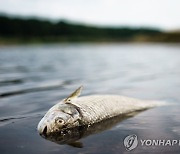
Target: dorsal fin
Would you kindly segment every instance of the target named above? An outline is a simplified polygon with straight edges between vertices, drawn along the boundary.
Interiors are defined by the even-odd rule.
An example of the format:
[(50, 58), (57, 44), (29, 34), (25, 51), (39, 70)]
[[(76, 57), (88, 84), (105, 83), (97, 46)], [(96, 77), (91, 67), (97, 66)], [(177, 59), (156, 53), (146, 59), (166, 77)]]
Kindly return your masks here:
[(63, 101), (65, 101), (65, 103), (69, 103), (74, 99), (78, 97), (80, 95), (83, 88), (83, 86), (81, 86), (77, 89)]

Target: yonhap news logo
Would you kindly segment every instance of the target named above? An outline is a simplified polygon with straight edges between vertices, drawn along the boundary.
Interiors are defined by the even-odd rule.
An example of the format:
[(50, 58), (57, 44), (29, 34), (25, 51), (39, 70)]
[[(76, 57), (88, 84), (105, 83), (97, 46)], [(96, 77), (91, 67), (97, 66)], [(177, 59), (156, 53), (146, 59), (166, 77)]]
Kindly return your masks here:
[(133, 134), (134, 135), (128, 135), (124, 140), (124, 145), (127, 151), (130, 151), (136, 148), (138, 144), (138, 142), (137, 135)]
[(153, 146), (172, 146), (170, 147), (175, 146), (180, 146), (180, 138), (179, 140), (175, 139), (138, 139), (137, 135), (133, 134), (131, 135), (129, 135), (125, 137), (124, 142), (124, 146), (127, 151), (130, 151), (136, 148), (138, 145), (139, 143), (139, 146), (148, 146), (146, 147)]

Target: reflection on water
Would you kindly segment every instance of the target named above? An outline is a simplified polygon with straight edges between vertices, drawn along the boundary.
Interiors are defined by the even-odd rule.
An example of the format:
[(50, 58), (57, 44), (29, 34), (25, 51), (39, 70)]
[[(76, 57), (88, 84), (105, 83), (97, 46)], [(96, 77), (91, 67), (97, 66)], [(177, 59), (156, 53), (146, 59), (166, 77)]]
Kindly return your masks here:
[(119, 116), (105, 120), (98, 123), (93, 124), (88, 126), (82, 126), (74, 128), (68, 129), (63, 130), (59, 132), (53, 133), (45, 137), (45, 138), (58, 144), (67, 144), (74, 147), (81, 148), (83, 147), (83, 142), (82, 144), (79, 140), (82, 138), (86, 137), (90, 135), (96, 134), (106, 130), (110, 129), (122, 121), (134, 116), (143, 111), (136, 111), (138, 112), (134, 112), (127, 114)]
[[(180, 90), (180, 46), (177, 44), (80, 44), (53, 44), (51, 45), (40, 45), (4, 46), (0, 47), (0, 149), (1, 153), (30, 153), (87, 153), (126, 153), (123, 143), (123, 139), (130, 134), (135, 134), (140, 138), (150, 138), (179, 139), (180, 131), (180, 118), (179, 114)], [(83, 95), (96, 94), (117, 94), (144, 99), (157, 100), (162, 100), (168, 102), (168, 105), (144, 111), (137, 115), (124, 120), (107, 130), (95, 133), (101, 128), (106, 126), (100, 125), (94, 128), (86, 128), (75, 134), (78, 134), (70, 139), (81, 139), (77, 141), (69, 143), (72, 147), (65, 144), (56, 144), (56, 138), (52, 138), (53, 142), (44, 139), (39, 136), (36, 129), (38, 123), (46, 111), (53, 105), (70, 94), (70, 92), (80, 85), (84, 85)], [(179, 147), (143, 147), (139, 146), (131, 153), (156, 153), (160, 152), (169, 153), (179, 153)], [(106, 125), (111, 127), (114, 121), (110, 121), (111, 125)], [(73, 146), (82, 148), (75, 148)]]

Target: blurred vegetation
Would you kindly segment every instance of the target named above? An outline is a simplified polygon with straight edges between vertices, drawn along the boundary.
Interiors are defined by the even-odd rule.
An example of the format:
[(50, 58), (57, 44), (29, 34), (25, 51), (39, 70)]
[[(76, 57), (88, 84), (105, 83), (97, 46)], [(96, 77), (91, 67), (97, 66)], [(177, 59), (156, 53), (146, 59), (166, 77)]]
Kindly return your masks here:
[(115, 42), (113, 41), (120, 42), (131, 42), (129, 41), (138, 42), (180, 42), (180, 32), (175, 32), (171, 33), (161, 31), (161, 30), (149, 28), (141, 28), (119, 27), (118, 28), (112, 27), (100, 27), (90, 26), (72, 23), (65, 21), (61, 21), (54, 23), (47, 20), (42, 20), (33, 18), (27, 19), (16, 17), (11, 17), (0, 15), (0, 44), (7, 43), (13, 43), (46, 42), (63, 42), (94, 41)]

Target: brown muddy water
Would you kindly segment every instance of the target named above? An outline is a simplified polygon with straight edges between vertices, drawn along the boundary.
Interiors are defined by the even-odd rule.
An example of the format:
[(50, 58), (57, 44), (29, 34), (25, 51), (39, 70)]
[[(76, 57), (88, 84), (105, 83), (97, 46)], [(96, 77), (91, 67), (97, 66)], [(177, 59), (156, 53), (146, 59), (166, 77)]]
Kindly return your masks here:
[[(180, 49), (180, 45), (176, 44), (78, 44), (52, 44), (50, 45), (26, 45), (4, 46), (0, 46), (0, 154), (7, 154), (14, 153), (21, 154), (25, 154), (29, 153), (34, 154), (72, 154), (76, 153), (83, 154), (101, 153), (105, 154), (113, 153), (117, 154), (122, 153), (180, 153), (180, 144), (170, 145), (150, 145), (150, 141), (145, 145), (141, 145), (141, 140), (180, 140)], [(166, 101), (166, 105), (141, 112), (135, 115), (123, 117), (117, 120), (113, 119), (88, 129), (79, 130), (72, 135), (67, 137), (68, 142), (63, 142), (58, 135), (48, 140), (41, 137), (37, 132), (36, 128), (38, 123), (44, 114), (50, 107), (69, 94), (80, 85), (84, 85), (84, 90), (82, 95), (97, 94), (116, 94), (143, 99)], [(138, 136), (138, 146), (134, 149), (130, 151), (126, 150), (123, 143), (125, 137), (134, 134)]]

